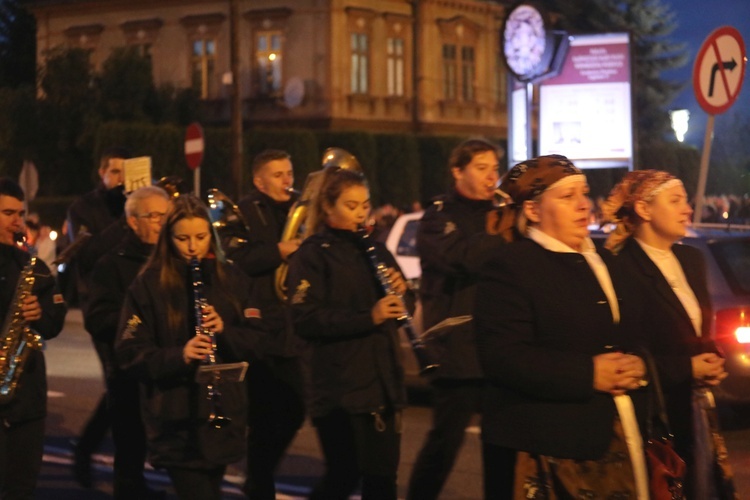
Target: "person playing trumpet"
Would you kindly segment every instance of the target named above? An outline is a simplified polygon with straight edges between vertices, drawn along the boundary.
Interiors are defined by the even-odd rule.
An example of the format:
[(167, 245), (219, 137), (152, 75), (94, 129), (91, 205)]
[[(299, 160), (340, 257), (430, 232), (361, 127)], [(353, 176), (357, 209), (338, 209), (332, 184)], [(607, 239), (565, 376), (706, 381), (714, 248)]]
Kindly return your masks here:
[(264, 324), (270, 335), (271, 350), (263, 359), (250, 365), (247, 381), (248, 397), (252, 403), (248, 408), (247, 471), (245, 491), (251, 500), (272, 500), (276, 498), (274, 473), (286, 450), (304, 421), (305, 417), (303, 379), (300, 359), (301, 345), (293, 333), (287, 305), (277, 295), (275, 287), (275, 275), (277, 268), (299, 248), (300, 240), (280, 241), (293, 198), (292, 189), (294, 177), (290, 154), (280, 150), (265, 150), (255, 157), (252, 164), (254, 190), (237, 204), (249, 230), (245, 245), (226, 249), (228, 257), (252, 278), (254, 291), (261, 307)]

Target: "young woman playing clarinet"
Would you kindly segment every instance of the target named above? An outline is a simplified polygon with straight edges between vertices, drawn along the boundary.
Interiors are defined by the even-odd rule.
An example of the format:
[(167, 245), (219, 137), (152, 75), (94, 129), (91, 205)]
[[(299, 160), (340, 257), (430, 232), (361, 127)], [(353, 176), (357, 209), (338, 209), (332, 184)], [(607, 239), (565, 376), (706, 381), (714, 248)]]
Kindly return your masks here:
[[(210, 356), (217, 362), (241, 361), (251, 356), (263, 339), (258, 322), (261, 313), (252, 307), (247, 280), (239, 270), (216, 259), (216, 243), (213, 237), (207, 207), (198, 199), (187, 194), (178, 197), (162, 229), (153, 254), (127, 293), (116, 341), (116, 352), (120, 366), (141, 382), (141, 410), (147, 435), (150, 461), (153, 466), (167, 470), (179, 499), (219, 500), (221, 496), (221, 481), (227, 464), (240, 460), (244, 454), (246, 401), (244, 388), (240, 382), (218, 384), (219, 394), (211, 398), (209, 385), (195, 381), (198, 369)], [(208, 420), (212, 413), (224, 418), (225, 425), (219, 428)]]
[[(296, 332), (310, 343), (309, 368), (311, 378), (310, 411), (326, 461), (326, 473), (309, 498), (330, 500), (347, 499), (361, 482), (362, 499), (393, 500), (397, 498), (396, 478), (400, 452), (401, 410), (406, 404), (403, 370), (399, 358), (399, 342), (396, 318), (404, 316), (405, 306), (401, 296), (410, 294), (400, 271), (391, 254), (381, 244), (368, 241), (364, 246), (361, 228), (369, 217), (370, 195), (365, 179), (360, 173), (332, 167), (325, 170), (323, 185), (307, 222), (316, 232), (306, 239), (290, 260), (289, 279), (290, 301)], [(374, 244), (377, 257), (387, 269), (393, 294), (385, 293), (365, 248)]]

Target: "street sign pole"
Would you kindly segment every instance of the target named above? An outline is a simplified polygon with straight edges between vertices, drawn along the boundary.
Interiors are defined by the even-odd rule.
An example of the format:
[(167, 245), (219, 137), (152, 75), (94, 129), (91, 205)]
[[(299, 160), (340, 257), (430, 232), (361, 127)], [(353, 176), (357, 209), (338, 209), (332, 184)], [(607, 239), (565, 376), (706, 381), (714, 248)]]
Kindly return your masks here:
[(196, 197), (200, 198), (200, 192), (201, 194), (200, 185), (200, 174), (201, 168), (199, 165), (198, 167), (194, 169), (194, 193)]
[(730, 108), (737, 98), (742, 86), (747, 59), (744, 42), (739, 32), (731, 26), (723, 26), (712, 32), (704, 41), (696, 57), (693, 69), (693, 88), (698, 103), (708, 114), (697, 189), (695, 197), (694, 223), (701, 222), (714, 128), (715, 115), (723, 113)]
[(708, 117), (704, 139), (704, 144), (701, 157), (699, 177), (694, 210), (693, 219), (694, 224), (700, 223), (702, 219), (702, 213), (704, 202), (704, 195), (706, 186), (708, 169), (712, 143), (715, 115), (709, 113)]

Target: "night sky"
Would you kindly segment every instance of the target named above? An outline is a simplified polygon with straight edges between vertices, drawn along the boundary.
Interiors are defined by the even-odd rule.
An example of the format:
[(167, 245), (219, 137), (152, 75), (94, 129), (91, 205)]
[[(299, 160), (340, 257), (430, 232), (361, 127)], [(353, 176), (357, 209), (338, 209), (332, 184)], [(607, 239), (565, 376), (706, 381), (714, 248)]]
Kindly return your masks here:
[[(695, 57), (706, 37), (717, 28), (727, 25), (736, 28), (743, 37), (747, 55), (750, 42), (750, 0), (661, 0), (665, 4), (670, 5), (677, 16), (679, 27), (668, 37), (675, 42), (686, 42), (690, 59), (689, 63), (678, 70), (663, 74), (668, 79), (688, 82), (685, 88), (673, 102), (669, 109), (685, 108), (690, 110), (690, 128), (685, 141), (702, 147), (703, 144), (707, 114), (697, 103), (692, 86), (692, 73)], [(750, 119), (750, 77), (746, 68), (744, 83), (737, 100), (733, 106), (724, 114), (716, 116), (716, 123), (734, 113), (741, 113)]]

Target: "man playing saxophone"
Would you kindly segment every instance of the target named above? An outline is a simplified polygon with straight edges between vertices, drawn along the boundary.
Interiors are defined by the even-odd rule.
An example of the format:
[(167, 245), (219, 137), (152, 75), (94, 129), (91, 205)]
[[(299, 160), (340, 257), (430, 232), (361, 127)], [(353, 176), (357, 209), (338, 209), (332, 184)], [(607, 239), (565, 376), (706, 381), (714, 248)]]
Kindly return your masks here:
[[(0, 404), (0, 497), (4, 499), (32, 499), (42, 462), (46, 408), (46, 373), (44, 357), (41, 351), (31, 348), (17, 372), (18, 378), (16, 387), (8, 401)], [(5, 322), (6, 316), (18, 312), (26, 324), (45, 340), (58, 336), (63, 326), (67, 308), (46, 265), (37, 260), (30, 273), (34, 280), (30, 294), (17, 294), (16, 290), (21, 272), (29, 261), (30, 256), (16, 245), (16, 235), (23, 230), (24, 206), (24, 193), (18, 184), (8, 178), (0, 178), (0, 314)], [(2, 330), (0, 337), (0, 373), (5, 373), (4, 365), (11, 359), (7, 353), (11, 338), (24, 332)], [(14, 298), (20, 303), (14, 304)]]
[(293, 333), (287, 305), (276, 295), (275, 278), (276, 269), (299, 247), (300, 240), (280, 241), (289, 211), (294, 200), (291, 191), (294, 181), (293, 169), (289, 154), (280, 150), (265, 150), (254, 158), (252, 166), (254, 190), (239, 202), (238, 206), (250, 230), (245, 244), (237, 248), (226, 248), (227, 256), (254, 280), (254, 292), (261, 308), (264, 324), (271, 336), (271, 352), (266, 353), (263, 359), (251, 364), (247, 378), (249, 405), (248, 411), (247, 478), (245, 492), (251, 500), (271, 500), (275, 499), (274, 473), (286, 450), (304, 421), (303, 379), (300, 360), (300, 345)]

